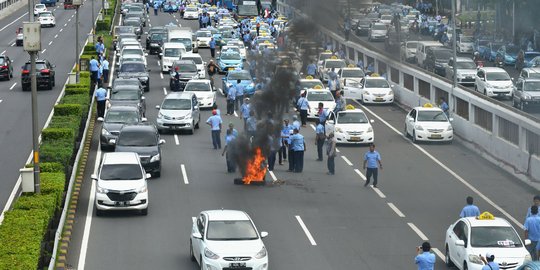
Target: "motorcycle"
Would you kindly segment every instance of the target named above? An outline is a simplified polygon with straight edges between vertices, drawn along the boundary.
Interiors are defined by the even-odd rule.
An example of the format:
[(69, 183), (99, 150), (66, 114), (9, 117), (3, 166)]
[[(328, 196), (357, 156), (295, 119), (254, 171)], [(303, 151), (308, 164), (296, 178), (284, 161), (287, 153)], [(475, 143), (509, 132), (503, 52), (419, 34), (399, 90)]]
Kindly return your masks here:
[(503, 59), (499, 54), (495, 59), (495, 67), (503, 68), (504, 67), (504, 63)]

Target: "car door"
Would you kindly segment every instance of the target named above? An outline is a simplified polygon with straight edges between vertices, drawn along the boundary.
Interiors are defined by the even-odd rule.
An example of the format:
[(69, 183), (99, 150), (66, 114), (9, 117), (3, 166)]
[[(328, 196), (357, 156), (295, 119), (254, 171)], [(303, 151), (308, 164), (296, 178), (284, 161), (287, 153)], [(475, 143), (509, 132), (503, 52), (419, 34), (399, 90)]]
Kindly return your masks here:
[(447, 66), (445, 68), (445, 72), (448, 78), (453, 79), (454, 74), (453, 73), (454, 71), (453, 67), (454, 63), (453, 59), (449, 59), (448, 62)]
[[(344, 86), (343, 89), (344, 93), (344, 97), (350, 99), (359, 100), (357, 99), (362, 99), (362, 90), (361, 86), (363, 81), (363, 78), (359, 83), (359, 87), (348, 86)], [(345, 81), (342, 83), (345, 84)]]
[[(200, 239), (194, 238), (192, 242), (193, 248), (193, 254), (198, 261), (200, 257), (203, 249), (203, 244), (205, 237), (205, 230), (206, 222), (205, 224), (206, 219), (204, 215), (200, 214), (195, 223), (193, 226), (192, 233), (197, 232), (203, 237)], [(200, 260), (199, 263), (203, 263)]]
[(413, 129), (414, 127), (416, 115), (417, 113), (415, 109), (413, 109), (406, 117), (406, 130), (407, 134), (412, 134)]
[(514, 103), (518, 103), (522, 100), (523, 92), (523, 81), (524, 80), (520, 79), (516, 82), (516, 86), (514, 89), (513, 95), (513, 99)]
[[(450, 250), (450, 255), (453, 261), (461, 267), (462, 266), (460, 263), (468, 259), (466, 250), (468, 245), (468, 237), (469, 237), (468, 233), (469, 231), (466, 223), (462, 221), (458, 221), (455, 225), (451, 234), (450, 233), (451, 239), (448, 239), (449, 246)], [(459, 240), (463, 240), (466, 244), (463, 246), (458, 246), (454, 243)]]
[(326, 134), (328, 134), (335, 131), (336, 116), (334, 113), (335, 112), (329, 112), (328, 117), (326, 122), (325, 120), (325, 130)]

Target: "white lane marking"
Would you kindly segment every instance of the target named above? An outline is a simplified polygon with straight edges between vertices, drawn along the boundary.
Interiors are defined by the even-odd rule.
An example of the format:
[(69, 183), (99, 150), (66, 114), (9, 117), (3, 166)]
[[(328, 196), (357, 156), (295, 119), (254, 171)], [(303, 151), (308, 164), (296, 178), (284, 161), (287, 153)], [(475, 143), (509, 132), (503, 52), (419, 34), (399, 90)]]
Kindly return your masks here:
[(317, 245), (314, 239), (311, 234), (302, 220), (300, 216), (297, 215), (295, 216), (297, 220), (307, 237), (311, 244), (311, 245), (315, 246)]
[(72, 18), (68, 19), (68, 22), (72, 21), (71, 20), (71, 19)]
[(47, 44), (50, 45), (54, 42), (52, 41), (51, 41)]
[(4, 102), (2, 101), (4, 100), (0, 100), (0, 103)]
[(185, 166), (184, 164), (181, 164), (181, 170), (184, 182), (186, 185), (189, 184), (189, 183), (186, 171)]
[(63, 31), (63, 28), (62, 28), (58, 31), (61, 32)]
[(341, 157), (349, 166), (353, 166), (352, 162), (345, 156), (341, 156)]
[(337, 147), (336, 149), (336, 152), (339, 153), (340, 153), (340, 151)]
[(149, 22), (148, 25), (149, 27), (153, 27), (152, 26)]
[(412, 223), (407, 223), (410, 228), (424, 241), (428, 241), (429, 240), (423, 232), (417, 227)]
[(163, 73), (160, 72), (160, 76), (162, 80), (163, 78)]
[(58, 34), (57, 33), (54, 37), (55, 39), (58, 38)]
[(72, 14), (71, 18), (73, 18), (75, 15), (76, 14)]
[[(96, 182), (98, 181), (91, 180), (91, 188), (88, 201), (87, 207), (86, 219), (84, 225), (83, 235), (80, 252), (78, 264), (78, 270), (84, 270), (86, 258), (91, 226), (93, 216), (93, 212), (95, 203), (95, 198)], [(97, 153), (95, 159), (94, 169), (94, 173), (97, 173), (101, 159), (101, 148), (97, 146)]]
[(67, 23), (65, 23), (64, 26), (65, 28), (67, 25)]
[(195, 223), (196, 221), (196, 217), (192, 217), (192, 222)]
[(386, 198), (385, 194), (380, 191), (381, 190), (376, 187), (372, 186), (370, 187), (376, 192), (379, 197), (384, 199), (385, 198)]
[(271, 177), (273, 180), (273, 181), (277, 181), (277, 178), (273, 172), (274, 171), (269, 171), (269, 173)]
[(12, 47), (13, 47), (17, 44), (15, 42), (10, 45)]
[(41, 53), (44, 53), (46, 50), (46, 48), (42, 50)]
[(354, 170), (362, 179), (362, 180), (366, 181), (366, 178), (359, 169), (354, 169)]
[(163, 87), (163, 91), (164, 95), (167, 95), (167, 91), (165, 87)]
[(175, 18), (176, 22), (180, 22), (178, 21), (180, 20), (176, 19)]
[(13, 88), (18, 84), (16, 82), (14, 83), (13, 84), (9, 89), (10, 91), (14, 89)]
[[(493, 201), (482, 193), (463, 178), (432, 155), (429, 153), (422, 147), (413, 143), (407, 139), (408, 142), (423, 153), (434, 162), (441, 167), (471, 190), (478, 196), (485, 200), (489, 204), (500, 212), (518, 226), (518, 227), (523, 228), (523, 224), (522, 224), (516, 219), (507, 212)], [(396, 129), (383, 119), (372, 111), (366, 107), (355, 101), (364, 110), (370, 113), (388, 127), (398, 134), (404, 137), (403, 133)]]
[(445, 257), (443, 253), (437, 248), (431, 248), (431, 249), (440, 259), (444, 261), (445, 259)]
[(5, 30), (6, 28), (13, 24), (17, 21), (24, 17), (29, 13), (27, 12), (26, 12), (19, 17), (14, 20), (8, 24), (6, 25), (2, 28), (0, 30), (1, 31)]
[(234, 111), (234, 116), (237, 117), (238, 117), (238, 115), (236, 111)]
[(178, 145), (180, 144), (179, 141), (178, 135), (176, 134), (174, 134), (175, 144)]
[(5, 50), (1, 53), (1, 55), (5, 55), (3, 54), (7, 51)]
[(403, 218), (404, 217), (406, 216), (392, 203), (387, 203), (388, 205), (398, 216)]
[(312, 124), (310, 124), (310, 127), (314, 130), (316, 130), (316, 127)]

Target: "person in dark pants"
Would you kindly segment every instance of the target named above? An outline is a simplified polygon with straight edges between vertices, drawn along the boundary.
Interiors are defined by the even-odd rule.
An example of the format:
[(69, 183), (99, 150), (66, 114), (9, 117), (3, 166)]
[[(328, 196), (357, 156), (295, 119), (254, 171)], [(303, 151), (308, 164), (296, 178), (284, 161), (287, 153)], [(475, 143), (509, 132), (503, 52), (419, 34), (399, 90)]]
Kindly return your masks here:
[(326, 153), (327, 155), (327, 159), (328, 175), (334, 175), (335, 173), (335, 166), (336, 146), (337, 142), (335, 138), (334, 139), (334, 134), (332, 131), (328, 136)]
[(293, 133), (295, 133), (290, 137), (291, 141), (291, 145), (293, 149), (294, 153), (294, 172), (299, 173), (303, 171), (304, 156), (304, 152), (306, 148), (305, 145), (304, 137), (299, 133), (298, 129), (294, 129)]
[(108, 85), (109, 79), (109, 73), (110, 71), (108, 59), (104, 58), (101, 64), (103, 69), (103, 83), (107, 83)]
[(91, 75), (91, 81), (95, 88), (95, 84), (97, 84), (98, 78), (98, 74), (100, 67), (99, 63), (95, 58), (94, 56), (91, 56), (91, 60), (89, 62), (89, 68)]
[[(374, 181), (373, 183), (373, 187), (377, 187), (378, 175), (378, 168), (383, 169), (381, 161), (381, 157), (379, 153), (375, 150), (375, 146), (376, 145), (372, 144), (369, 147), (369, 151), (365, 153), (364, 158), (363, 167), (366, 171), (366, 182), (363, 186), (368, 186), (370, 182), (371, 177), (373, 176)], [(367, 168), (366, 170), (366, 166), (367, 164)]]
[(284, 160), (287, 160), (287, 150), (289, 143), (289, 138), (292, 128), (289, 124), (289, 120), (285, 118), (283, 127), (281, 131), (281, 142), (282, 140), (281, 146), (278, 152), (279, 154), (279, 164), (282, 165)]
[(212, 59), (213, 58), (215, 58), (216, 42), (214, 38), (212, 37), (209, 43), (209, 46)]
[(307, 121), (307, 117), (308, 111), (310, 108), (308, 100), (306, 98), (306, 92), (303, 92), (297, 102), (297, 106), (300, 111), (300, 114), (302, 126), (306, 126)]
[(324, 143), (326, 139), (324, 127), (322, 123), (321, 123), (319, 119), (317, 119), (316, 122), (316, 131), (315, 129), (316, 135), (316, 139), (315, 143), (317, 147), (317, 151), (318, 155), (317, 161), (322, 161), (323, 159), (323, 149)]
[(221, 149), (221, 140), (220, 136), (222, 125), (222, 120), (220, 116), (218, 115), (216, 110), (212, 110), (212, 116), (208, 118), (206, 122), (211, 128), (212, 142), (214, 149)]
[(226, 94), (227, 108), (227, 115), (233, 115), (234, 113), (235, 102), (236, 96), (236, 86), (234, 85), (232, 85), (228, 90)]
[(234, 133), (234, 128), (230, 129), (227, 129), (226, 133), (225, 142), (225, 146), (222, 153), (222, 156), (226, 155), (226, 159), (227, 171), (230, 173), (234, 173), (236, 169), (236, 165), (233, 159), (232, 150), (232, 144), (235, 139), (236, 139), (236, 135)]
[(277, 136), (269, 136), (269, 140), (270, 148), (269, 153), (267, 158), (268, 162), (268, 169), (269, 171), (273, 171), (274, 169), (276, 158), (277, 152), (279, 148), (280, 150), (281, 144), (281, 139), (276, 137)]
[(100, 84), (95, 92), (95, 96), (97, 105), (97, 117), (104, 117), (107, 99), (107, 90)]

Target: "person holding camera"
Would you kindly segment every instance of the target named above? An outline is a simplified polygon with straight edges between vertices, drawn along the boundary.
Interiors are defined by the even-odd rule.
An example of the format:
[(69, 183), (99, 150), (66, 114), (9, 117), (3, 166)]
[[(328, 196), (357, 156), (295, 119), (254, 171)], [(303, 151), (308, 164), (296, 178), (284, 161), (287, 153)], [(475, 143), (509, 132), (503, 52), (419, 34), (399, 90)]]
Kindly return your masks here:
[(430, 252), (431, 248), (430, 243), (425, 241), (422, 245), (416, 248), (417, 254), (415, 258), (415, 264), (418, 265), (418, 270), (433, 270), (436, 259), (434, 254)]

